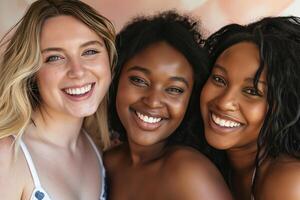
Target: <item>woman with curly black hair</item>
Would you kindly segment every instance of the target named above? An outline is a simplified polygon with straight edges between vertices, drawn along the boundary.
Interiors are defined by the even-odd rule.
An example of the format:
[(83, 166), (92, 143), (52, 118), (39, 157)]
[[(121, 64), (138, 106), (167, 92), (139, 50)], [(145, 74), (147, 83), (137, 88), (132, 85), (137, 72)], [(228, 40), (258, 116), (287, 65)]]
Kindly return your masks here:
[(300, 199), (300, 119), (300, 17), (269, 17), (245, 26), (233, 24), (224, 27), (209, 37), (205, 44), (209, 52), (211, 62), (210, 67), (211, 74), (203, 88), (200, 99), (201, 109), (205, 130), (205, 136), (209, 144), (215, 148), (226, 152), (227, 164), (223, 162), (223, 169), (229, 169), (227, 175), (230, 186), (236, 199), (241, 200), (251, 199), (266, 200), (296, 200)]
[(197, 23), (187, 17), (179, 15), (175, 12), (166, 12), (150, 17), (141, 17), (134, 20), (121, 31), (117, 37), (117, 49), (119, 58), (114, 77), (110, 97), (110, 121), (112, 129), (120, 133), (124, 141), (121, 145), (105, 153), (104, 158), (110, 184), (110, 191), (109, 195), (111, 199), (135, 200), (162, 199), (183, 200), (196, 199), (225, 200), (232, 198), (222, 177), (214, 165), (204, 156), (195, 149), (182, 144), (191, 144), (192, 133), (188, 124), (197, 113), (195, 100), (197, 100), (199, 94), (196, 93), (203, 83), (207, 74), (206, 70), (208, 61), (208, 56), (202, 45), (202, 38), (197, 29)]

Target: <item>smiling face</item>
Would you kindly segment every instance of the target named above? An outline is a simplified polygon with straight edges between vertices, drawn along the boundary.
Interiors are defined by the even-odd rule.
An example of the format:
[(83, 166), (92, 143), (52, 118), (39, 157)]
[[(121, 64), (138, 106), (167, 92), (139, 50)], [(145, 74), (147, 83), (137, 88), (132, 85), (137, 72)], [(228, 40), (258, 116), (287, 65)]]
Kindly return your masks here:
[(127, 61), (123, 67), (120, 77), (116, 100), (116, 106), (119, 117), (127, 133), (128, 141), (135, 144), (145, 146), (163, 142), (179, 126), (184, 117), (186, 111), (193, 86), (194, 81), (193, 76), (193, 69), (189, 63), (183, 55), (165, 42), (159, 42), (151, 45), (137, 54), (132, 58)]
[(42, 65), (37, 74), (37, 81), (40, 95), (42, 99), (41, 108), (52, 114), (54, 113), (76, 117), (83, 117), (91, 115), (95, 112), (108, 89), (111, 79), (109, 59), (103, 39), (81, 22), (73, 17), (69, 16), (57, 16), (46, 20), (42, 28), (40, 46), (42, 53)]
[(216, 61), (211, 74), (202, 91), (200, 99), (201, 111), (203, 117), (205, 128), (205, 136), (209, 144), (218, 149), (224, 149), (222, 150), (256, 147), (256, 141), (267, 111), (267, 103), (266, 98), (267, 94), (266, 79), (266, 73), (264, 69), (259, 79), (258, 90), (256, 90), (253, 84), (253, 80), (256, 72), (259, 66), (259, 52), (256, 45), (248, 42), (241, 42), (230, 47), (221, 54)]

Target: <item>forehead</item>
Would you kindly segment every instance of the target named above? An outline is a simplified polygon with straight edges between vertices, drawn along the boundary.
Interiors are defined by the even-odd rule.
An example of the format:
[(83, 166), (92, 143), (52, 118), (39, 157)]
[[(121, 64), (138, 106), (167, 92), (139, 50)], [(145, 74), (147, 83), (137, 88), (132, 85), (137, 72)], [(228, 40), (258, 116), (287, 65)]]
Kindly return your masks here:
[(58, 44), (63, 44), (71, 39), (74, 40), (83, 40), (100, 39), (100, 37), (92, 30), (89, 27), (79, 20), (72, 16), (60, 15), (62, 16), (58, 16), (52, 17), (50, 18), (45, 21), (42, 27), (41, 35), (41, 45), (51, 46), (53, 42), (54, 42)]
[(124, 66), (124, 69), (128, 68), (134, 65), (139, 66), (146, 68), (153, 73), (161, 73), (166, 75), (170, 73), (179, 73), (182, 75), (186, 75), (193, 76), (193, 68), (183, 54), (181, 53), (166, 42), (158, 42), (153, 44), (152, 44), (138, 53), (133, 57), (126, 62)]
[(226, 71), (230, 72), (234, 72), (234, 71), (238, 72), (240, 76), (245, 75), (252, 77), (254, 76), (259, 67), (260, 63), (260, 59), (258, 47), (254, 43), (248, 42), (241, 42), (231, 46), (222, 53), (217, 59), (215, 64), (221, 66), (226, 69)]

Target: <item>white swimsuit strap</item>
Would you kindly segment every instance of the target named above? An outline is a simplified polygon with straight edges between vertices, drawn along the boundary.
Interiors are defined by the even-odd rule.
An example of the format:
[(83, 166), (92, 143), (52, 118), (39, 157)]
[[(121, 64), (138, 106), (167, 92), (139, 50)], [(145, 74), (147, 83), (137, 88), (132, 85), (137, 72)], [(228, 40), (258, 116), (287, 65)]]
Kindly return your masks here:
[(96, 153), (97, 156), (100, 164), (100, 168), (102, 175), (102, 181), (101, 185), (103, 186), (101, 186), (102, 192), (101, 190), (100, 200), (105, 200), (105, 198), (103, 197), (105, 193), (105, 169), (103, 164), (101, 155), (100, 155), (99, 151), (94, 142), (87, 132), (84, 129), (83, 131), (84, 133), (88, 139), (92, 146), (92, 147)]
[(100, 163), (100, 166), (103, 166), (102, 158), (97, 147), (96, 146), (94, 142), (87, 132), (84, 130), (83, 131), (91, 144), (93, 148), (96, 153), (98, 159)]
[(30, 154), (27, 147), (26, 146), (24, 142), (20, 139), (20, 145), (23, 152), (29, 168), (33, 179), (34, 184), (36, 188), (40, 188), (41, 186), (41, 184), (35, 167)]

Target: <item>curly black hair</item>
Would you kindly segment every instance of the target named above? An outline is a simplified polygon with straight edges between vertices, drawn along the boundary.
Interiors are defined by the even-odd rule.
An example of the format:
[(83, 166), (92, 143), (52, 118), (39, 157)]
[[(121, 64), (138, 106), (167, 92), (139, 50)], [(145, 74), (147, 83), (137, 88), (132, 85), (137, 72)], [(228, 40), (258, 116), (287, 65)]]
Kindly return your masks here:
[[(246, 25), (231, 24), (222, 28), (207, 39), (205, 46), (208, 50), (210, 59), (209, 70), (211, 70), (216, 60), (221, 53), (232, 45), (242, 42), (250, 42), (256, 44), (258, 48), (260, 57), (260, 65), (256, 73), (253, 86), (257, 87), (257, 82), (264, 68), (267, 72), (266, 78), (267, 82), (267, 98), (268, 110), (257, 140), (258, 150), (256, 158), (256, 167), (258, 168), (260, 163), (267, 158), (275, 158), (282, 154), (288, 155), (300, 160), (300, 66), (300, 17), (288, 16), (286, 17), (267, 17), (253, 23)], [(225, 164), (224, 167), (229, 168)]]
[(126, 133), (121, 123), (116, 110), (116, 96), (121, 72), (123, 67), (126, 62), (151, 44), (163, 41), (167, 43), (184, 55), (193, 68), (194, 76), (194, 85), (188, 108), (184, 118), (181, 124), (169, 138), (168, 141), (169, 144), (186, 144), (197, 148), (201, 144), (195, 144), (199, 141), (203, 141), (199, 138), (201, 130), (192, 130), (191, 125), (192, 120), (199, 118), (200, 114), (198, 96), (199, 98), (200, 89), (204, 83), (204, 81), (208, 75), (207, 67), (208, 63), (208, 57), (207, 52), (203, 47), (204, 41), (199, 31), (199, 22), (198, 22), (187, 16), (181, 15), (174, 11), (167, 11), (151, 16), (141, 16), (134, 19), (121, 30), (121, 32), (117, 35), (116, 44), (118, 55), (118, 61), (114, 71), (112, 84), (110, 89), (109, 122), (111, 130), (120, 133), (122, 140), (126, 140)]

